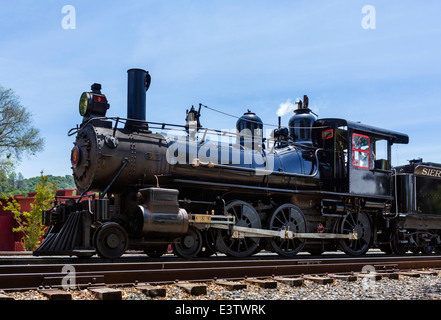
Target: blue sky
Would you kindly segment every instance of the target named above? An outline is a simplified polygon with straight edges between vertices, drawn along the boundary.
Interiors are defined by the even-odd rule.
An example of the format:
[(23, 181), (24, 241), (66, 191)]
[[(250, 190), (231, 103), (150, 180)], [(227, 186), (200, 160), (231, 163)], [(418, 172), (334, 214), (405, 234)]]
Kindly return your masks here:
[[(440, 21), (441, 4), (438, 0), (412, 1), (361, 1), (353, 0), (315, 1), (225, 0), (193, 1), (187, 0), (149, 1), (145, 0), (111, 1), (60, 0), (56, 1), (0, 0), (0, 86), (13, 89), (34, 117), (34, 123), (46, 140), (45, 150), (33, 157), (25, 157), (16, 170), (26, 177), (38, 176), (43, 169), (46, 174), (61, 175), (71, 174), (70, 155), (74, 138), (67, 136), (67, 131), (82, 121), (77, 111), (80, 94), (89, 90), (92, 83), (99, 82), (110, 103), (109, 116), (126, 116), (127, 70), (134, 67), (148, 69), (153, 79), (147, 95), (147, 120), (184, 124), (185, 110), (200, 103), (240, 116), (249, 108), (267, 123), (277, 123), (277, 110), (281, 103), (308, 95), (311, 107), (322, 118), (339, 117), (406, 133), (410, 136), (410, 143), (394, 148), (393, 161), (395, 165), (403, 164), (409, 159), (420, 157), (427, 161), (441, 162), (440, 126), (441, 120), (441, 25)], [(201, 121), (204, 126), (225, 129), (233, 129), (237, 120), (203, 109)], [(362, 9), (367, 4), (376, 8), (376, 29), (366, 31), (362, 26)], [(62, 29), (62, 8), (66, 5), (75, 6), (76, 30)], [(290, 115), (281, 118), (286, 126)]]

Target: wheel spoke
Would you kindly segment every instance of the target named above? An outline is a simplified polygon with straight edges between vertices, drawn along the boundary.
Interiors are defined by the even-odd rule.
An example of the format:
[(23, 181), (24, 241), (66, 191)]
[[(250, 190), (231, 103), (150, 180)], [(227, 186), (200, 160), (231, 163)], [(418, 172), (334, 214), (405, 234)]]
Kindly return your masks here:
[(245, 249), (244, 251), (247, 251), (249, 248), (247, 239), (244, 239), (243, 241)]
[(238, 215), (235, 207), (230, 208), (232, 209), (233, 213), (237, 220), (238, 218), (239, 220), (239, 215)]
[[(356, 226), (356, 224), (353, 219), (352, 215), (349, 215), (346, 220), (344, 225), (348, 228), (348, 227), (352, 229)], [(349, 221), (350, 220), (352, 221)]]
[(288, 221), (288, 219), (286, 215), (284, 210), (282, 210), (281, 209), (280, 214), (283, 220), (283, 222), (285, 225)]
[(292, 223), (296, 223), (295, 222), (294, 214), (295, 214), (293, 209), (291, 208), (290, 208), (286, 211), (288, 211), (288, 220), (289, 218), (288, 222)]
[(278, 214), (276, 217), (275, 215), (275, 219), (277, 219), (281, 224), (282, 227), (286, 222), (287, 221), (283, 221), (279, 218)]

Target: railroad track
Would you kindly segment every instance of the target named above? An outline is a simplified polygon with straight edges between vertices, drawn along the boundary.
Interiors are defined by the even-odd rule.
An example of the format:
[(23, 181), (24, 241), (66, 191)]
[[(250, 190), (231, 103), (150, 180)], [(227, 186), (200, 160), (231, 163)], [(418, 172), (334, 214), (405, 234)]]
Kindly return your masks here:
[(301, 257), (294, 259), (279, 259), (267, 258), (239, 260), (182, 261), (165, 261), (137, 262), (132, 260), (126, 262), (121, 259), (115, 262), (78, 263), (76, 259), (66, 260), (62, 263), (47, 263), (0, 265), (0, 290), (24, 290), (42, 288), (62, 288), (67, 279), (74, 279), (76, 287), (88, 287), (108, 285), (132, 285), (136, 283), (169, 283), (179, 281), (210, 281), (214, 279), (231, 279), (258, 278), (276, 276), (323, 275), (327, 273), (338, 274), (347, 274), (353, 272), (362, 272), (364, 267), (369, 266), (377, 271), (418, 269), (427, 268), (441, 268), (441, 255), (431, 256), (380, 256), (346, 257), (322, 257), (307, 259)]

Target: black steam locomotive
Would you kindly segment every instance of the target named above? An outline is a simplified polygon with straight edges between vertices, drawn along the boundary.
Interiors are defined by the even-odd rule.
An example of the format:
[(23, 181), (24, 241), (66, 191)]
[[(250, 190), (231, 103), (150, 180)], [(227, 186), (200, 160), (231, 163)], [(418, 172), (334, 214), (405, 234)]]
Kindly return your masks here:
[(109, 104), (99, 84), (93, 84), (91, 90), (82, 94), (79, 108), (84, 121), (68, 133), (76, 136), (71, 158), (74, 179), (80, 194), (75, 198), (57, 199), (54, 208), (43, 212), (43, 220), (48, 229), (41, 245), (34, 251), (34, 255), (65, 255), (90, 256), (96, 253), (108, 259), (118, 258), (127, 250), (142, 250), (151, 257), (162, 256), (171, 243), (176, 255), (187, 258), (207, 256), (220, 252), (233, 257), (245, 257), (266, 249), (284, 256), (293, 256), (301, 250), (319, 254), (326, 250), (339, 249), (350, 255), (362, 255), (370, 248), (380, 248), (385, 252), (402, 254), (408, 251), (429, 253), (441, 247), (441, 165), (415, 160), (404, 166), (391, 167), (391, 145), (408, 144), (408, 135), (341, 119), (319, 119), (308, 107), (308, 98), (299, 101), (287, 128), (279, 126), (272, 130), (271, 138), (263, 138), (263, 121), (250, 110), (237, 120), (236, 130), (227, 132), (204, 128), (200, 123), (201, 107), (188, 109), (185, 125), (146, 122), (146, 92), (150, 84), (150, 73), (140, 69), (129, 69), (128, 74), (128, 93), (127, 118), (105, 117)]

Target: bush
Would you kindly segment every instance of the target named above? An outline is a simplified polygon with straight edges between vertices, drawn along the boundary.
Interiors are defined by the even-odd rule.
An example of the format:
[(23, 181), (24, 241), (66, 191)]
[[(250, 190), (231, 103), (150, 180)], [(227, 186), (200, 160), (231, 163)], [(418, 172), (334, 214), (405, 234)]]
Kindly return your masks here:
[(57, 189), (57, 184), (54, 182), (50, 182), (47, 176), (44, 176), (42, 171), (40, 181), (36, 186), (36, 193), (33, 204), (31, 202), (31, 211), (21, 213), (21, 209), (19, 203), (13, 197), (9, 199), (6, 195), (3, 195), (3, 199), (8, 200), (7, 203), (3, 208), (10, 211), (14, 214), (14, 219), (18, 222), (18, 227), (13, 229), (14, 232), (23, 232), (22, 242), (25, 249), (29, 251), (32, 251), (39, 245), (41, 237), (44, 233), (44, 226), (41, 219), (42, 211), (49, 208), (55, 196)]

